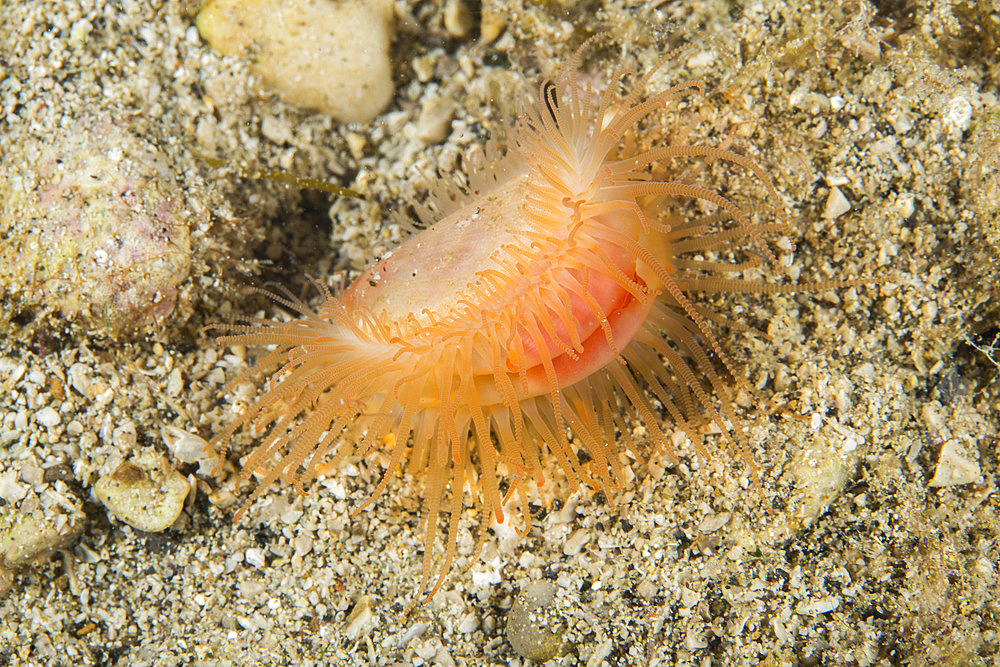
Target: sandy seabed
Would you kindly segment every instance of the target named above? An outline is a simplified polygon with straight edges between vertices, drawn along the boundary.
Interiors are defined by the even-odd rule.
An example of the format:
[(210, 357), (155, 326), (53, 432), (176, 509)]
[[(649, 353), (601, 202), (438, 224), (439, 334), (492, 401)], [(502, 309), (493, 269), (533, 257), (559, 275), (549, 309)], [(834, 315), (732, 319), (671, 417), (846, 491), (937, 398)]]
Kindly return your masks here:
[[(12, 215), (11, 175), (32, 174), (37, 147), (110, 122), (153, 146), (170, 172), (162, 183), (184, 206), (174, 221), (186, 252), (165, 314), (132, 335), (90, 312), (62, 316), (70, 286), (29, 291), (17, 256), (4, 251), (0, 356), (0, 561), (0, 665), (528, 665), (508, 639), (520, 596), (536, 581), (551, 582), (556, 593), (544, 615), (561, 630), (557, 665), (807, 665), (994, 664), (998, 663), (997, 376), (1000, 108), (997, 96), (1000, 8), (985, 2), (760, 2), (735, 8), (723, 2), (447, 3), (399, 1), (393, 50), (396, 97), (372, 123), (348, 125), (286, 105), (261, 87), (248, 61), (215, 55), (193, 27), (198, 3), (29, 0), (0, 6), (0, 244), (30, 237), (41, 223)], [(239, 435), (221, 472), (178, 459), (178, 433), (210, 438), (246, 395), (222, 389), (254, 353), (201, 345), (199, 328), (239, 313), (274, 312), (246, 287), (272, 280), (304, 293), (307, 274), (334, 286), (399, 240), (392, 214), (460, 170), (489, 134), (587, 35), (608, 30), (640, 72), (671, 45), (693, 43), (652, 85), (702, 78), (710, 90), (697, 131), (717, 143), (727, 139), (773, 174), (792, 230), (781, 257), (800, 281), (876, 277), (871, 286), (792, 295), (714, 297), (710, 306), (769, 334), (729, 333), (724, 340), (748, 378), (790, 414), (761, 412), (744, 397), (738, 403), (763, 476), (758, 494), (721, 446), (709, 460), (682, 446), (677, 464), (652, 455), (638, 424), (624, 458), (632, 473), (612, 504), (601, 494), (571, 494), (564, 479), (552, 474), (524, 540), (495, 525), (476, 559), (473, 513), (459, 533), (459, 562), (434, 600), (403, 616), (420, 574), (420, 501), (403, 479), (357, 518), (350, 511), (376, 485), (385, 459), (356, 461), (300, 494), (275, 487), (238, 522), (234, 467), (253, 442)], [(99, 479), (131, 460), (162, 466), (189, 486), (179, 517), (163, 532), (140, 532), (112, 516), (94, 491)], [(335, 198), (248, 175), (263, 169), (331, 180), (361, 192), (367, 199)], [(457, 7), (469, 9), (473, 27), (462, 36), (444, 18)], [(434, 112), (453, 114), (443, 140), (427, 140)], [(598, 77), (617, 63), (594, 56), (585, 66)], [(20, 568), (20, 554), (57, 546)]]

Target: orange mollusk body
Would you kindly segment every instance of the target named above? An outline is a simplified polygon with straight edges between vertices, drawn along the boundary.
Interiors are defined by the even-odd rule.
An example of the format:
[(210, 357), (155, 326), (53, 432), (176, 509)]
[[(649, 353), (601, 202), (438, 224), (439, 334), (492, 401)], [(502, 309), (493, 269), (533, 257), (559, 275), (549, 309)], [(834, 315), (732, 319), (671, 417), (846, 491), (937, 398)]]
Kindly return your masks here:
[[(762, 292), (766, 286), (718, 277), (760, 263), (756, 256), (740, 264), (713, 261), (706, 253), (758, 255), (774, 259), (760, 235), (781, 229), (780, 225), (754, 223), (746, 210), (709, 188), (659, 178), (676, 159), (715, 159), (737, 166), (774, 191), (765, 173), (749, 159), (720, 148), (671, 144), (639, 152), (622, 148), (639, 123), (702, 88), (689, 82), (644, 98), (645, 77), (624, 97), (616, 92), (627, 73), (619, 71), (600, 94), (578, 82), (579, 51), (520, 120), (504, 173), (467, 204), (411, 238), (368, 269), (339, 297), (328, 294), (317, 310), (290, 296), (275, 297), (298, 315), (291, 321), (231, 325), (219, 342), (275, 346), (246, 376), (270, 375), (269, 391), (215, 439), (223, 443), (244, 424), (267, 429), (267, 436), (244, 462), (244, 478), (257, 471), (263, 477), (250, 502), (279, 477), (298, 485), (332, 468), (349, 456), (384, 447), (389, 451), (388, 471), (371, 498), (385, 489), (390, 475), (405, 462), (409, 471), (422, 478), (426, 503), (423, 586), (430, 582), (439, 513), (447, 512), (448, 533), (438, 571), (443, 576), (452, 559), (467, 481), (485, 529), (491, 517), (504, 522), (506, 501), (516, 499), (525, 532), (530, 525), (523, 494), (529, 480), (541, 481), (545, 454), (554, 456), (572, 484), (612, 490), (622, 482), (618, 437), (630, 440), (630, 418), (639, 417), (662, 452), (674, 455), (661, 423), (670, 422), (698, 443), (707, 423), (737, 423), (727, 386), (732, 380), (751, 393), (706, 323), (717, 316), (692, 303), (693, 292), (745, 290)], [(664, 202), (701, 200), (717, 207), (717, 214), (689, 219), (661, 213)], [(744, 462), (754, 465), (743, 446)]]
[[(440, 335), (433, 323), (448, 319), (447, 327), (456, 332), (472, 332), (465, 341), (473, 375), (487, 388), (478, 392), (484, 406), (502, 403), (500, 394), (488, 388), (493, 382), (495, 346), (499, 345), (506, 370), (516, 373), (524, 371), (528, 384), (513, 383), (518, 400), (552, 392), (542, 367), (540, 347), (545, 348), (560, 386), (566, 386), (591, 374), (618, 355), (608, 344), (603, 325), (615, 332), (614, 340), (626, 343), (645, 319), (651, 303), (644, 280), (637, 275), (636, 262), (618, 247), (574, 229), (571, 209), (558, 218), (539, 221), (523, 211), (530, 190), (529, 177), (521, 174), (413, 237), (384, 259), (369, 267), (341, 298), (348, 309), (363, 308), (399, 329), (401, 340)], [(640, 233), (634, 214), (608, 213), (588, 223), (622, 230), (633, 237)], [(604, 272), (610, 269), (631, 282), (634, 293)], [(422, 359), (406, 359), (418, 351), (399, 356), (418, 367)], [(483, 322), (494, 323), (493, 334), (483, 329)], [(423, 310), (414, 313), (412, 304), (422, 304)], [(532, 246), (524, 240), (543, 239)]]

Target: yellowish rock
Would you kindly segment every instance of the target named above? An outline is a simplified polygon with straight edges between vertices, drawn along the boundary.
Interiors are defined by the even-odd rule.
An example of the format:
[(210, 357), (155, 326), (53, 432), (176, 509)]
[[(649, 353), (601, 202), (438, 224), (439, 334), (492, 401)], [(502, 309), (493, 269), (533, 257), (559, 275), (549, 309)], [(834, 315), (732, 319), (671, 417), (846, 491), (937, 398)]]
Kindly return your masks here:
[(482, 10), (480, 26), (481, 43), (488, 44), (496, 40), (505, 29), (507, 24), (506, 19), (502, 13), (495, 8), (484, 6)]
[(66, 547), (78, 537), (84, 528), (85, 516), (76, 501), (64, 495), (58, 495), (56, 503), (52, 501), (55, 496), (44, 498), (48, 508), (43, 510), (37, 497), (30, 493), (26, 503), (36, 506), (34, 510), (24, 511), (8, 506), (0, 508), (0, 597), (6, 594), (12, 585), (15, 569), (25, 566), (56, 549)]
[(183, 475), (169, 467), (168, 463), (160, 455), (150, 455), (123, 463), (111, 473), (100, 478), (93, 488), (97, 497), (115, 517), (137, 529), (148, 532), (160, 532), (171, 526), (179, 516), (189, 490), (189, 485)]
[(454, 37), (465, 37), (473, 27), (473, 19), (470, 11), (464, 0), (448, 0), (445, 6), (444, 13), (444, 25), (449, 34)]
[(366, 122), (382, 111), (391, 99), (394, 91), (389, 49), (393, 34), (392, 0), (208, 0), (197, 15), (197, 26), (201, 36), (222, 54), (252, 56), (254, 69), (267, 87), (278, 92), (285, 101), (300, 107), (327, 113), (343, 122)]

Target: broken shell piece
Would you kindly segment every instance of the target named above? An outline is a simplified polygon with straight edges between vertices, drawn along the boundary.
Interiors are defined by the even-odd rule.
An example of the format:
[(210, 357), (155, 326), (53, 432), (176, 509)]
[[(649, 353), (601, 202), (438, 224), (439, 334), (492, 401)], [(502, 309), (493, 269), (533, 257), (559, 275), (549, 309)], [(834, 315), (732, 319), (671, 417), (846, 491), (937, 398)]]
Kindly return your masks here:
[(180, 473), (172, 469), (162, 457), (153, 455), (122, 463), (111, 473), (100, 478), (94, 488), (97, 497), (115, 517), (137, 529), (148, 532), (160, 532), (171, 526), (178, 518), (189, 490), (188, 483)]
[(345, 634), (353, 640), (361, 636), (368, 634), (375, 624), (375, 616), (372, 611), (372, 599), (366, 595), (361, 597), (355, 605), (346, 620)]
[(829, 219), (833, 219), (837, 218), (851, 210), (851, 205), (849, 201), (843, 193), (838, 187), (834, 186), (831, 190), (826, 202), (823, 217)]
[(958, 439), (953, 438), (948, 440), (942, 445), (940, 454), (933, 479), (928, 484), (932, 487), (944, 487), (979, 482), (982, 478), (977, 455), (969, 451)]
[(481, 44), (488, 44), (497, 39), (506, 27), (507, 23), (506, 19), (501, 12), (487, 6), (483, 6), (481, 16), (480, 26)]
[(163, 427), (162, 436), (168, 449), (174, 458), (184, 463), (197, 463), (199, 467), (197, 473), (201, 475), (210, 475), (219, 463), (219, 455), (211, 449), (209, 443), (199, 436), (170, 425)]
[(969, 406), (960, 403), (946, 407), (934, 401), (924, 405), (922, 409), (922, 417), (927, 430), (929, 440), (941, 446), (933, 478), (929, 483), (929, 487), (942, 487), (982, 482), (979, 460), (978, 442), (995, 437), (995, 432), (979, 412)]

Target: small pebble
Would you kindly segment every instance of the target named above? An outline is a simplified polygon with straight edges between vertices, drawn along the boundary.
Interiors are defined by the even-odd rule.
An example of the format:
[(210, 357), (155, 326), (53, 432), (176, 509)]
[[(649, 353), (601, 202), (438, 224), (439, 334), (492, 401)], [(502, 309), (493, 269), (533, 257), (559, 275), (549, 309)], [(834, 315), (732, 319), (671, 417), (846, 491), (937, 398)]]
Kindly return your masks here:
[(181, 462), (188, 463), (199, 463), (198, 474), (208, 475), (217, 467), (219, 460), (218, 454), (212, 450), (208, 442), (199, 436), (169, 425), (164, 428), (162, 436), (165, 444), (174, 458)]
[(346, 136), (346, 140), (348, 148), (354, 158), (360, 160), (364, 155), (364, 150), (367, 144), (367, 141), (365, 137), (355, 132), (348, 132)]
[(466, 36), (470, 31), (473, 25), (472, 15), (464, 0), (448, 0), (444, 9), (444, 24), (446, 29), (451, 36), (461, 38)]
[(842, 493), (865, 448), (860, 446), (865, 440), (834, 421), (826, 421), (820, 418), (817, 423), (821, 425), (818, 431), (812, 435), (807, 447), (795, 454), (788, 469), (795, 478), (796, 492), (787, 508), (782, 514), (785, 520), (789, 521), (788, 527), (793, 531), (814, 523)]
[(12, 505), (20, 501), (26, 496), (29, 491), (29, 486), (17, 480), (18, 475), (16, 470), (10, 469), (0, 474), (0, 498)]
[(368, 634), (374, 625), (375, 617), (371, 609), (372, 599), (368, 596), (362, 596), (358, 601), (346, 619), (347, 623), (345, 630), (345, 634), (352, 639), (356, 639), (364, 634)]
[(291, 541), (296, 555), (301, 557), (306, 555), (312, 551), (314, 541), (310, 536), (303, 534), (299, 534)]
[(451, 122), (455, 109), (455, 101), (445, 97), (434, 97), (423, 108), (416, 124), (416, 135), (419, 140), (427, 145), (440, 143), (447, 138), (451, 130)]
[[(46, 469), (41, 468), (35, 461), (29, 459), (21, 464), (18, 474), (21, 480), (25, 483), (32, 486), (36, 486), (48, 481), (55, 481), (58, 477), (49, 477), (49, 475), (54, 475), (55, 471), (61, 468), (69, 468), (65, 464), (50, 466)], [(69, 477), (72, 478), (72, 472)]]
[(732, 514), (729, 512), (721, 512), (719, 513), (706, 516), (700, 523), (698, 527), (701, 533), (712, 533), (718, 530), (724, 526), (730, 521)]
[(254, 580), (243, 580), (238, 583), (238, 589), (241, 596), (248, 600), (254, 600), (265, 593), (267, 590), (267, 586), (262, 582)]
[(397, 645), (397, 649), (402, 649), (409, 645), (412, 640), (420, 638), (425, 633), (429, 626), (429, 624), (425, 622), (418, 622), (410, 627), (403, 633), (399, 637)]
[(689, 57), (687, 64), (688, 67), (693, 69), (706, 68), (712, 65), (716, 58), (715, 52), (711, 50), (703, 50)]
[(266, 558), (263, 549), (256, 547), (246, 549), (244, 556), (244, 560), (249, 564), (260, 569), (266, 565)]
[(565, 542), (563, 548), (563, 554), (570, 556), (579, 554), (585, 544), (589, 541), (590, 535), (588, 530), (582, 528), (575, 531)]
[(834, 186), (831, 190), (824, 209), (823, 217), (827, 219), (834, 219), (846, 213), (851, 210), (851, 205), (839, 187)]
[(979, 461), (979, 454), (976, 444), (985, 434), (982, 416), (975, 410), (960, 410), (954, 407), (946, 408), (936, 401), (923, 404), (921, 414), (929, 438), (941, 444), (934, 475), (929, 483), (930, 487), (943, 487), (982, 482), (982, 477)]
[(501, 12), (488, 6), (484, 5), (482, 8), (482, 14), (480, 22), (480, 39), (483, 44), (488, 44), (496, 40), (503, 32), (507, 24), (506, 19)]
[(605, 659), (610, 656), (614, 649), (613, 641), (607, 640), (596, 647), (595, 651), (587, 662), (587, 667), (599, 667), (605, 663)]
[(56, 426), (60, 423), (60, 416), (52, 407), (45, 407), (35, 413), (35, 418), (38, 423), (43, 426), (49, 428)]
[(636, 586), (636, 593), (642, 598), (648, 602), (650, 600), (659, 592), (659, 588), (652, 582), (648, 579), (645, 579)]
[(469, 612), (460, 621), (457, 628), (459, 633), (465, 634), (469, 634), (476, 631), (480, 627), (480, 622), (477, 614), (473, 612)]
[(482, 626), (485, 634), (490, 635), (496, 630), (497, 621), (495, 617), (491, 615), (488, 615), (483, 619)]
[(179, 396), (184, 387), (184, 383), (180, 368), (174, 368), (170, 373), (167, 380), (166, 392), (168, 396), (175, 397)]
[(804, 600), (795, 607), (795, 612), (800, 615), (809, 616), (815, 616), (831, 612), (837, 609), (840, 605), (840, 598), (836, 596), (823, 597), (825, 598), (813, 599), (813, 598)]
[(681, 606), (687, 608), (694, 607), (697, 603), (701, 601), (702, 597), (699, 593), (685, 587), (681, 587), (680, 591), (681, 595)]
[(428, 663), (436, 657), (438, 650), (438, 643), (432, 640), (430, 641), (415, 643), (412, 647), (415, 654), (424, 661)]

